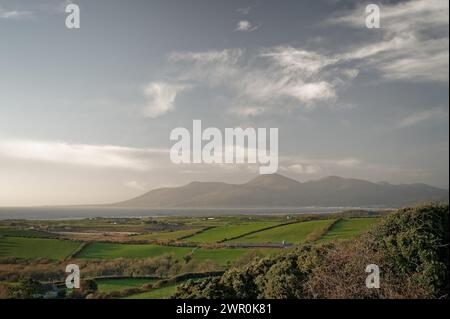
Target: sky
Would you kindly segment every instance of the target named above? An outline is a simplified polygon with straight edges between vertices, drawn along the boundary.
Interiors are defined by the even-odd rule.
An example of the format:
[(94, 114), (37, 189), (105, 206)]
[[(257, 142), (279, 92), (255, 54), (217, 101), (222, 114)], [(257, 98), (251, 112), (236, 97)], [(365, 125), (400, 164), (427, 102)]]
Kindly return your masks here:
[(194, 181), (220, 181), (242, 184), (258, 175), (259, 164), (173, 164), (169, 157), (171, 131), (178, 127), (192, 128), (193, 119), (201, 119), (203, 127), (279, 128), (279, 173), (303, 182), (332, 175), (395, 183), (425, 183), (447, 189), (449, 185), (449, 87), (449, 1), (442, 0), (380, 1), (381, 28), (370, 29), (365, 26), (365, 7), (372, 2), (328, 0), (309, 1), (271, 0), (231, 1), (120, 0), (70, 1), (80, 6), (80, 30), (65, 27), (67, 0), (0, 0), (0, 206), (20, 206), (109, 203), (129, 199), (153, 188), (178, 186)]

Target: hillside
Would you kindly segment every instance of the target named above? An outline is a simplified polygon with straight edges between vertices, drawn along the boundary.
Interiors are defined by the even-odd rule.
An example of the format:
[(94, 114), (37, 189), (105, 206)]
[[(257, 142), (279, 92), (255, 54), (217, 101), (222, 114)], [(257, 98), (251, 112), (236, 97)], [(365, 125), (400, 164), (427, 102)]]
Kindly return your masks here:
[(261, 175), (244, 184), (230, 184), (219, 182), (193, 182), (181, 187), (155, 189), (140, 196), (114, 205), (120, 207), (173, 208), (269, 208), (318, 206), (325, 207), (339, 207), (376, 206), (397, 207), (427, 201), (441, 201), (448, 202), (449, 191), (422, 184), (407, 184), (395, 185), (387, 183), (375, 183), (363, 180), (332, 176), (303, 183), (278, 174), (272, 175)]

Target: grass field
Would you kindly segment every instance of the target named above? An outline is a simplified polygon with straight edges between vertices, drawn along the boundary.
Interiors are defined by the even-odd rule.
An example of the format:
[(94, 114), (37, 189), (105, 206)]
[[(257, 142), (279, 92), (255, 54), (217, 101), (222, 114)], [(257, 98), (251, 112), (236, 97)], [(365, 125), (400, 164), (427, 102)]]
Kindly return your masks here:
[[(223, 266), (233, 262), (242, 255), (255, 251), (254, 249), (234, 248), (217, 248), (213, 249), (199, 248), (195, 249), (188, 247), (182, 247), (164, 246), (148, 244), (126, 244), (104, 243), (93, 243), (85, 247), (81, 252), (77, 254), (76, 258), (97, 259), (132, 258), (143, 258), (161, 256), (165, 254), (173, 254), (175, 258), (180, 260), (188, 254), (192, 253), (193, 259), (198, 262), (209, 260), (216, 262), (218, 265)], [(274, 249), (258, 249), (263, 254), (272, 253)]]
[(99, 292), (106, 293), (114, 292), (132, 288), (137, 288), (141, 287), (146, 284), (154, 283), (160, 279), (142, 278), (126, 278), (124, 279), (100, 279), (96, 280)]
[(157, 232), (145, 234), (133, 236), (130, 238), (137, 240), (174, 240), (187, 236), (191, 235), (199, 231), (201, 229), (185, 229), (187, 230), (167, 231), (161, 232)]
[(204, 249), (200, 248), (195, 250), (193, 254), (194, 260), (200, 261), (211, 260), (215, 262), (221, 266), (226, 266), (232, 263), (242, 256), (249, 253), (256, 252), (262, 255), (273, 254), (280, 251), (280, 249), (257, 249), (235, 248), (226, 248), (208, 249)]
[(171, 295), (175, 293), (178, 284), (174, 284), (166, 286), (159, 288), (153, 289), (147, 292), (141, 293), (136, 294), (125, 297), (124, 299), (166, 299), (170, 298)]
[(326, 234), (319, 239), (319, 242), (327, 242), (338, 239), (348, 239), (358, 235), (362, 233), (368, 229), (376, 222), (380, 221), (380, 218), (346, 218), (348, 219), (343, 219), (336, 222)]
[(24, 229), (14, 228), (4, 227), (0, 227), (0, 236), (17, 237), (21, 237), (42, 238), (50, 238), (55, 237), (55, 235), (42, 231), (40, 231), (32, 229)]
[(143, 258), (160, 256), (166, 254), (173, 254), (175, 258), (180, 259), (184, 256), (192, 251), (192, 248), (186, 247), (177, 247), (146, 244), (127, 244), (105, 243), (91, 243), (77, 254), (76, 258), (97, 259), (131, 258)]
[(314, 221), (310, 221), (290, 224), (262, 231), (255, 233), (230, 241), (230, 242), (241, 243), (281, 243), (284, 241), (287, 243), (301, 243), (305, 241), (310, 234), (314, 232), (319, 230), (324, 227), (328, 224), (332, 222), (332, 220), (318, 220)]
[(243, 235), (244, 234), (262, 229), (264, 228), (273, 226), (279, 224), (276, 222), (252, 222), (254, 223), (249, 223), (234, 225), (220, 226), (212, 228), (188, 238), (184, 239), (191, 242), (202, 243), (213, 243)]
[(5, 257), (13, 257), (27, 259), (43, 258), (50, 259), (62, 260), (66, 258), (80, 246), (79, 242), (54, 239), (28, 238), (11, 237), (2, 237), (0, 240), (0, 256)]

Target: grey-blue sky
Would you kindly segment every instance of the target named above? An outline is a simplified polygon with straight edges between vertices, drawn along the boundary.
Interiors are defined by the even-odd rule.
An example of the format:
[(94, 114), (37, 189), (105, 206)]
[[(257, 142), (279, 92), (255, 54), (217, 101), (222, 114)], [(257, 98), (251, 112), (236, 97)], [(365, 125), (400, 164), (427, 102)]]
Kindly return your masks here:
[[(228, 127), (244, 126), (280, 127), (280, 172), (304, 181), (330, 174), (397, 183), (423, 182), (448, 188), (448, 13), (448, 0), (382, 2), (382, 30), (365, 29), (362, 4), (358, 1), (130, 1), (73, 1), (81, 7), (81, 30), (65, 29), (64, 0), (14, 1), (0, 0), (0, 171), (2, 175), (0, 205), (18, 205), (118, 201), (153, 187), (182, 184), (192, 180), (222, 180), (241, 183), (256, 173), (255, 167), (173, 166), (164, 150), (170, 148), (169, 132), (177, 126), (190, 127), (193, 119), (202, 119), (205, 126)], [(175, 99), (170, 110), (155, 104), (155, 83)], [(236, 30), (240, 21), (247, 21), (252, 27), (242, 31)], [(118, 151), (104, 145), (124, 147)]]

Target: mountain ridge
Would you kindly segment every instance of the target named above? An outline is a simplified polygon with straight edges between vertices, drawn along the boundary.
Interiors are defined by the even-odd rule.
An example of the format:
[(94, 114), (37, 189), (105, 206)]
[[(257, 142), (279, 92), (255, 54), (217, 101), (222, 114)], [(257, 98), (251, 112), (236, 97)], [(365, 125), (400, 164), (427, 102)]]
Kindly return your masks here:
[(232, 184), (221, 182), (192, 182), (183, 186), (170, 188), (161, 188), (152, 190), (134, 198), (121, 202), (113, 204), (113, 206), (124, 207), (167, 208), (269, 208), (320, 206), (324, 207), (347, 206), (375, 206), (398, 207), (425, 201), (448, 201), (448, 190), (442, 189), (419, 183), (394, 185), (389, 183), (376, 183), (360, 179), (329, 176), (315, 180), (303, 182), (278, 174), (260, 175), (243, 184)]

